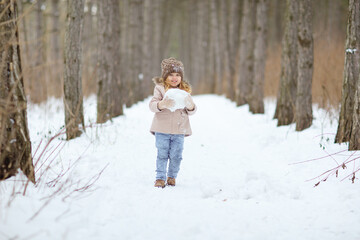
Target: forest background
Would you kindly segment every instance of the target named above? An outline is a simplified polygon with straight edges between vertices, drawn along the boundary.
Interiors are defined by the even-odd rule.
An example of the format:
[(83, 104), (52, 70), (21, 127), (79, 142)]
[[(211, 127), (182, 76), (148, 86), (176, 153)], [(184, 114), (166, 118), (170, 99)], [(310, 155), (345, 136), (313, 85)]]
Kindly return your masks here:
[(185, 66), (185, 75), (194, 88), (193, 94), (213, 93), (225, 96), (239, 105), (249, 104), (251, 113), (264, 113), (263, 97), (277, 97), (277, 106), (274, 118), (278, 118), (278, 126), (296, 122), (296, 130), (300, 131), (312, 125), (312, 104), (316, 103), (329, 112), (329, 117), (335, 120), (340, 115), (338, 131), (335, 142), (350, 142), (349, 150), (356, 150), (360, 148), (358, 125), (360, 121), (357, 111), (359, 103), (356, 96), (360, 94), (359, 71), (359, 1), (324, 0), (320, 1), (269, 0), (182, 0), (109, 0), (105, 1), (83, 0), (66, 0), (11, 1), (7, 0), (0, 5), (1, 29), (4, 37), (0, 41), (4, 56), (1, 67), (4, 84), (0, 87), (4, 108), (4, 122), (0, 127), (2, 132), (1, 165), (3, 169), (0, 178), (5, 179), (16, 173), (16, 169), (20, 166), (27, 176), (32, 176), (31, 149), (26, 120), (26, 98), (33, 103), (47, 101), (49, 97), (64, 98), (66, 136), (70, 139), (80, 136), (85, 127), (83, 112), (83, 97), (97, 93), (97, 123), (103, 123), (112, 118), (123, 114), (123, 105), (129, 107), (151, 95), (153, 87), (152, 78), (160, 75), (160, 61), (171, 56), (182, 60)]
[[(114, 2), (119, 4), (118, 29), (114, 29), (112, 38), (119, 43), (121, 60), (116, 65), (124, 81), (134, 75), (139, 87), (128, 91), (136, 92), (135, 102), (152, 94), (152, 77), (161, 75), (160, 63), (162, 59), (171, 56), (178, 58), (184, 62), (186, 76), (193, 86), (193, 94), (215, 93), (230, 95), (227, 85), (231, 73), (238, 75), (238, 71), (223, 73), (220, 78), (223, 87), (215, 86), (215, 58), (219, 57), (221, 62), (238, 69), (238, 55), (226, 60), (224, 56), (237, 53), (229, 45), (239, 45), (242, 10), (242, 1), (174, 0), (124, 0), (120, 1), (106, 1), (109, 6)], [(64, 39), (66, 10), (66, 1), (55, 0), (19, 1), (20, 13), (20, 44), (22, 51), (24, 83), (30, 101), (35, 102), (46, 101), (48, 97), (62, 97)], [(320, 107), (339, 109), (343, 76), (348, 0), (322, 0), (313, 2), (314, 69), (312, 90), (314, 103), (318, 103)], [(268, 6), (267, 37), (267, 48), (264, 92), (266, 97), (276, 97), (280, 80), (281, 54), (281, 41), (284, 29), (284, 18), (286, 11), (286, 0), (271, 0)], [(96, 72), (97, 68), (97, 48), (100, 31), (97, 22), (99, 16), (95, 0), (86, 0), (84, 9), (82, 81), (84, 97), (97, 92)], [(220, 45), (217, 57), (214, 53), (214, 44)]]

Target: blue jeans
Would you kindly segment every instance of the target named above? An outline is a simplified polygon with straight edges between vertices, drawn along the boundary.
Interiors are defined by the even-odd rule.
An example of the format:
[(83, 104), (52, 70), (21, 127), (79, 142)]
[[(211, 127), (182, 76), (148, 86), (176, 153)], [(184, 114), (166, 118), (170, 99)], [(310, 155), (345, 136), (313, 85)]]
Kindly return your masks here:
[(156, 179), (166, 180), (166, 169), (168, 161), (169, 160), (168, 172), (167, 175), (172, 178), (176, 178), (180, 168), (180, 164), (182, 159), (182, 155), (184, 142), (184, 134), (168, 134), (160, 133), (156, 132), (155, 134), (157, 151), (156, 172)]

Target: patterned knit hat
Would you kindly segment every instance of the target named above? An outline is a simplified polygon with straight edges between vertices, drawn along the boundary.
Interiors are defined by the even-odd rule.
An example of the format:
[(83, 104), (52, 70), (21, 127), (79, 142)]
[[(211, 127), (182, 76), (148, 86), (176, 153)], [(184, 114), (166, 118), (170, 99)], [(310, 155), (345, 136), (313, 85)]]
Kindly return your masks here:
[(175, 72), (180, 74), (183, 81), (184, 79), (184, 67), (182, 62), (177, 60), (176, 59), (171, 57), (172, 58), (164, 59), (161, 63), (162, 75), (161, 75), (164, 80), (166, 80), (166, 79), (170, 73), (174, 73)]

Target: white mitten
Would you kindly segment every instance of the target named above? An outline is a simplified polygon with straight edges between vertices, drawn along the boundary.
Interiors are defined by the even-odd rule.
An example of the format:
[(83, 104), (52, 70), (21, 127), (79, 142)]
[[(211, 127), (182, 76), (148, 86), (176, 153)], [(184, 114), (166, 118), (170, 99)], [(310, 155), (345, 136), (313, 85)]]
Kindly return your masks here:
[(166, 108), (168, 109), (174, 106), (175, 105), (175, 101), (174, 100), (167, 97), (166, 97), (158, 103), (158, 107), (161, 111), (162, 110)]
[(185, 105), (188, 110), (192, 110), (194, 109), (195, 105), (190, 95), (188, 95), (185, 99)]

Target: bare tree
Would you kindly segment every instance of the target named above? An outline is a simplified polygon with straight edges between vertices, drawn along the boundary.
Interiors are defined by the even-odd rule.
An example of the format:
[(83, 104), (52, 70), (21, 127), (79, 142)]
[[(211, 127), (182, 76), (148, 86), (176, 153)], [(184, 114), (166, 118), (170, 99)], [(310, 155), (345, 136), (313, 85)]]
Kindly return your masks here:
[(162, 5), (160, 6), (161, 14), (160, 13), (161, 21), (161, 36), (160, 43), (162, 48), (163, 48), (161, 52), (161, 58), (167, 58), (169, 55), (169, 49), (170, 45), (171, 33), (174, 22), (174, 11), (172, 10), (176, 9), (175, 6), (177, 6), (177, 1), (175, 1), (159, 0), (162, 1)]
[(355, 93), (355, 99), (353, 117), (353, 122), (351, 136), (349, 144), (349, 150), (360, 150), (360, 75), (359, 78), (357, 82), (357, 85)]
[(82, 69), (83, 74), (82, 75), (84, 85), (83, 90), (84, 96), (93, 93), (97, 92), (97, 72), (96, 74), (97, 66), (97, 26), (96, 21), (97, 19), (98, 9), (96, 5), (97, 0), (85, 0), (84, 17), (84, 21), (82, 43), (83, 41), (82, 48), (82, 55), (83, 60)]
[(235, 89), (236, 91), (237, 80), (239, 72), (238, 73), (239, 66), (238, 68), (237, 60), (239, 56), (240, 30), (240, 26), (242, 15), (242, 8), (243, 0), (230, 0), (227, 7), (223, 5), (227, 2), (225, 1), (221, 1), (221, 6), (222, 4), (221, 10), (222, 14), (227, 16), (226, 20), (226, 24), (228, 31), (227, 36), (226, 34), (227, 40), (227, 49), (229, 56), (230, 78), (229, 76), (227, 87), (227, 97), (232, 100), (236, 102), (236, 94)]
[(211, 64), (208, 64), (208, 72), (212, 71), (213, 75), (208, 79), (211, 79), (208, 84), (211, 84), (211, 91), (218, 94), (222, 94), (222, 69), (221, 60), (220, 43), (220, 39), (219, 35), (220, 32), (219, 15), (217, 12), (216, 0), (211, 0), (209, 8), (210, 14), (210, 19), (209, 40), (210, 48), (208, 52), (211, 60), (212, 58)]
[(316, 9), (316, 14), (314, 14), (314, 28), (316, 28), (317, 32), (322, 38), (328, 42), (336, 40), (339, 40), (340, 35), (342, 40), (344, 35), (341, 34), (346, 34), (346, 28), (343, 22), (347, 20), (344, 17), (344, 13), (346, 13), (349, 0), (323, 0), (321, 1), (313, 1), (314, 9)]
[(153, 12), (153, 44), (152, 48), (154, 52), (153, 51), (152, 58), (152, 64), (153, 76), (159, 75), (160, 69), (160, 65), (162, 58), (163, 54), (162, 53), (163, 47), (161, 44), (161, 37), (163, 29), (162, 28), (162, 19), (161, 17), (163, 13), (163, 8), (162, 8), (164, 0), (159, 0), (157, 1), (152, 1), (153, 9), (152, 14)]
[(97, 101), (97, 122), (102, 123), (113, 117), (118, 116), (123, 114), (122, 104), (123, 106), (122, 93), (122, 89), (123, 85), (120, 78), (120, 74), (118, 66), (120, 63), (120, 13), (118, 0), (107, 0), (105, 1), (99, 1), (98, 4), (98, 58), (97, 80), (98, 84)]
[(248, 97), (249, 97), (252, 85), (254, 69), (254, 54), (253, 56), (254, 50), (255, 24), (255, 1), (251, 0), (244, 0), (242, 21), (241, 26), (240, 44), (239, 63), (239, 76), (237, 85), (236, 102), (238, 106), (248, 103)]
[(97, 58), (97, 123), (103, 123), (110, 119), (111, 119), (111, 115), (112, 101), (111, 96), (113, 69), (113, 65), (112, 53), (113, 49), (111, 43), (111, 33), (112, 29), (111, 18), (111, 8), (110, 1), (98, 1), (97, 8), (97, 23), (98, 35)]
[[(360, 74), (359, 72), (359, 76), (357, 79), (355, 92), (354, 99), (355, 99), (353, 113), (352, 123), (352, 127), (349, 145), (349, 150), (360, 150)], [(357, 46), (357, 51), (359, 51), (360, 40), (360, 5), (359, 1), (355, 1), (355, 2), (350, 1), (350, 3), (349, 7), (352, 7), (353, 9), (350, 14), (354, 16), (354, 20), (356, 20), (352, 23), (355, 24), (354, 29), (355, 27)], [(357, 54), (359, 55), (359, 52), (357, 52), (352, 54)], [(348, 50), (348, 52), (353, 51), (355, 50)], [(360, 72), (360, 68), (358, 71)], [(359, 56), (358, 57), (359, 60)]]
[(129, 69), (130, 45), (129, 41), (130, 37), (129, 31), (130, 27), (129, 21), (130, 15), (130, 5), (129, 0), (122, 0), (124, 1), (120, 1), (120, 23), (121, 21), (120, 30), (120, 56), (121, 54), (120, 64), (118, 67), (120, 71), (120, 77), (123, 81), (125, 85), (125, 88), (129, 90), (123, 92), (123, 98), (124, 102), (128, 105), (130, 105), (130, 101), (129, 99), (131, 90), (130, 89), (130, 83), (131, 83), (129, 79), (130, 77)]
[(197, 85), (196, 88), (203, 92), (208, 92), (209, 83), (209, 79), (207, 79), (206, 74), (207, 67), (206, 63), (208, 46), (208, 34), (207, 27), (208, 21), (207, 17), (208, 9), (208, 2), (205, 0), (196, 1), (197, 4), (196, 13), (197, 24), (193, 27), (196, 32), (195, 34), (194, 45), (194, 53), (192, 56), (193, 60), (192, 61), (194, 65), (195, 69), (193, 70), (197, 72), (196, 80), (195, 78), (194, 80)]
[(284, 35), (282, 41), (281, 71), (280, 81), (278, 94), (277, 99), (277, 103), (276, 110), (274, 118), (278, 118), (278, 126), (286, 125), (291, 124), (294, 120), (294, 116), (296, 100), (297, 84), (297, 30), (298, 8), (298, 4), (297, 0), (287, 0), (286, 14), (285, 19), (285, 28)]
[(296, 130), (300, 131), (307, 128), (311, 126), (312, 122), (312, 93), (311, 89), (312, 85), (313, 65), (313, 48), (312, 25), (312, 0), (303, 0), (299, 2), (299, 10), (298, 33), (297, 41), (298, 49), (298, 71), (297, 86), (296, 109), (295, 117), (296, 121)]
[[(26, 19), (25, 21), (25, 17), (22, 17), (21, 20), (18, 25), (19, 25), (20, 39), (20, 41), (22, 41), (25, 43), (27, 43), (29, 39), (28, 36), (28, 25)], [(27, 44), (22, 44), (21, 49), (22, 49), (21, 51), (23, 62), (24, 62), (28, 61), (30, 53), (29, 52), (29, 48)], [(19, 15), (24, 14), (25, 10), (25, 5), (22, 1), (18, 1), (17, 3), (18, 5), (18, 9)], [(23, 65), (24, 67), (24, 64)]]
[[(191, 59), (190, 44), (191, 34), (189, 34), (190, 19), (190, 15), (191, 11), (189, 11), (190, 6), (189, 5), (190, 1), (188, 0), (183, 0), (185, 1), (181, 1), (181, 8), (185, 10), (180, 12), (181, 13), (179, 21), (181, 22), (180, 27), (181, 34), (179, 38), (180, 44), (179, 58), (182, 60), (185, 65), (189, 64), (190, 67), (190, 63)], [(186, 75), (191, 77), (191, 71), (187, 71)], [(158, 64), (156, 67), (159, 69)]]
[[(202, 47), (201, 40), (198, 44), (199, 34), (198, 30), (197, 25), (201, 23), (198, 21), (198, 17), (199, 19), (197, 8), (198, 10), (199, 1), (187, 1), (187, 10), (189, 13), (189, 21), (188, 30), (187, 34), (189, 34), (189, 46), (188, 50), (190, 54), (189, 58), (189, 62), (187, 65), (189, 65), (188, 76), (190, 76), (193, 85), (195, 90), (197, 89), (198, 85), (198, 81), (200, 74), (198, 67), (199, 64), (197, 60), (197, 57), (199, 53), (199, 49)], [(195, 23), (193, 22), (197, 22), (197, 24), (192, 24), (190, 23)], [(185, 65), (186, 66), (186, 63), (184, 63)]]
[(34, 48), (37, 50), (32, 53), (34, 54), (31, 84), (31, 88), (33, 93), (32, 100), (37, 103), (42, 102), (40, 101), (46, 100), (47, 96), (47, 86), (46, 77), (47, 79), (45, 68), (46, 59), (45, 54), (45, 37), (44, 33), (45, 33), (43, 10), (42, 9), (44, 2), (44, 0), (39, 0), (35, 3), (36, 17), (36, 26), (35, 30), (36, 36), (36, 40)]
[(341, 8), (342, 2), (340, 1), (334, 1), (328, 0), (328, 6), (326, 10), (327, 12), (327, 27), (328, 39), (335, 38), (340, 33), (342, 33), (341, 29), (342, 27)]
[[(186, 78), (190, 79), (195, 93), (202, 93), (212, 91), (214, 86), (213, 78), (214, 70), (214, 42), (212, 39), (217, 29), (214, 29), (215, 32), (210, 32), (209, 27), (211, 23), (210, 15), (211, 1), (203, 0), (195, 1), (187, 0), (181, 5), (185, 11), (179, 16), (183, 18), (183, 21), (181, 25), (181, 31), (182, 47), (179, 54), (185, 66), (186, 74)], [(171, 33), (176, 35), (177, 30), (170, 25), (166, 27), (173, 32)], [(178, 5), (170, 5), (169, 8), (171, 9)]]
[(344, 67), (343, 80), (342, 94), (341, 107), (339, 119), (339, 123), (335, 140), (336, 143), (348, 142), (351, 137), (351, 132), (353, 128), (353, 123), (354, 107), (355, 99), (354, 99), (357, 83), (359, 76), (359, 64), (360, 56), (359, 52), (360, 46), (360, 36), (359, 27), (360, 23), (359, 6), (359, 1), (355, 0), (349, 0), (349, 10), (347, 27), (346, 46), (345, 45), (346, 51)]
[(283, 26), (284, 21), (283, 20), (286, 7), (286, 1), (282, 0), (272, 0), (270, 1), (269, 1), (268, 22), (269, 27), (268, 36), (268, 43), (270, 46), (279, 44), (280, 43), (283, 35), (283, 30), (284, 30)]
[(153, 5), (151, 0), (144, 0), (143, 17), (144, 17), (143, 32), (143, 39), (142, 50), (143, 54), (142, 61), (142, 76), (141, 74), (142, 85), (144, 89), (144, 97), (145, 97), (152, 93), (153, 85), (150, 79), (152, 79), (152, 66), (153, 68), (152, 61), (153, 61), (152, 57), (154, 52), (152, 47), (154, 46), (153, 39), (153, 33), (152, 35), (153, 27), (153, 23), (152, 19), (156, 16), (153, 16)]
[(263, 101), (264, 93), (264, 87), (265, 65), (266, 57), (267, 41), (266, 43), (267, 35), (267, 20), (268, 0), (256, 0), (256, 17), (255, 36), (254, 59), (254, 78), (250, 96), (249, 97), (249, 107), (251, 112), (256, 113), (264, 113), (264, 105)]
[(84, 11), (84, 0), (67, 0), (67, 17), (66, 21), (65, 44), (64, 67), (64, 94), (65, 116), (65, 120), (67, 139), (72, 139), (81, 135), (82, 131), (79, 125), (84, 129), (83, 102), (81, 71), (82, 60), (81, 56), (82, 52), (81, 42), (82, 38), (82, 30)]
[(51, 88), (53, 89), (52, 94), (57, 97), (63, 96), (60, 90), (62, 85), (62, 69), (60, 72), (57, 67), (61, 62), (62, 57), (60, 40), (59, 35), (60, 37), (60, 5), (59, 7), (60, 0), (51, 0), (50, 5), (51, 3), (51, 29), (50, 33), (51, 39), (51, 57), (50, 62), (52, 67), (50, 69), (50, 82), (53, 87)]
[(126, 90), (123, 81), (121, 78), (120, 68), (118, 67), (121, 62), (120, 47), (120, 33), (121, 29), (120, 24), (120, 6), (118, 0), (111, 0), (111, 17), (112, 33), (110, 41), (114, 50), (112, 54), (113, 76), (111, 96), (112, 100), (111, 104), (112, 108), (111, 115), (113, 117), (119, 116), (123, 114), (123, 109), (124, 99), (123, 95)]
[[(234, 79), (230, 71), (231, 67), (230, 66), (230, 56), (228, 44), (228, 33), (229, 33), (227, 24), (228, 6), (227, 1), (219, 1), (217, 7), (218, 5), (218, 10), (217, 10), (219, 30), (218, 32), (219, 50), (219, 58), (221, 70), (220, 75), (220, 79), (217, 85), (218, 86), (217, 90), (216, 90), (218, 94), (225, 94), (229, 96), (229, 84), (233, 85), (233, 81)], [(237, 21), (240, 17), (235, 18), (231, 21)]]
[(357, 86), (355, 90), (355, 99), (353, 117), (353, 121), (351, 134), (349, 144), (349, 150), (360, 150), (360, 104), (360, 75), (359, 78), (357, 82)]
[(2, 36), (0, 39), (0, 181), (15, 175), (20, 168), (30, 181), (35, 182), (35, 176), (31, 153), (31, 143), (29, 135), (27, 120), (27, 102), (24, 88), (22, 72), (18, 32), (17, 23), (18, 25), (18, 11), (16, 1), (8, 0), (3, 0), (0, 6), (0, 32)]
[(143, 0), (130, 0), (130, 4), (129, 6), (130, 10), (129, 19), (129, 36), (130, 54), (128, 55), (129, 69), (128, 67), (129, 75), (127, 79), (129, 86), (129, 97), (127, 103), (128, 106), (130, 106), (143, 98), (143, 91), (140, 86), (141, 86), (142, 70), (142, 55), (143, 27)]

